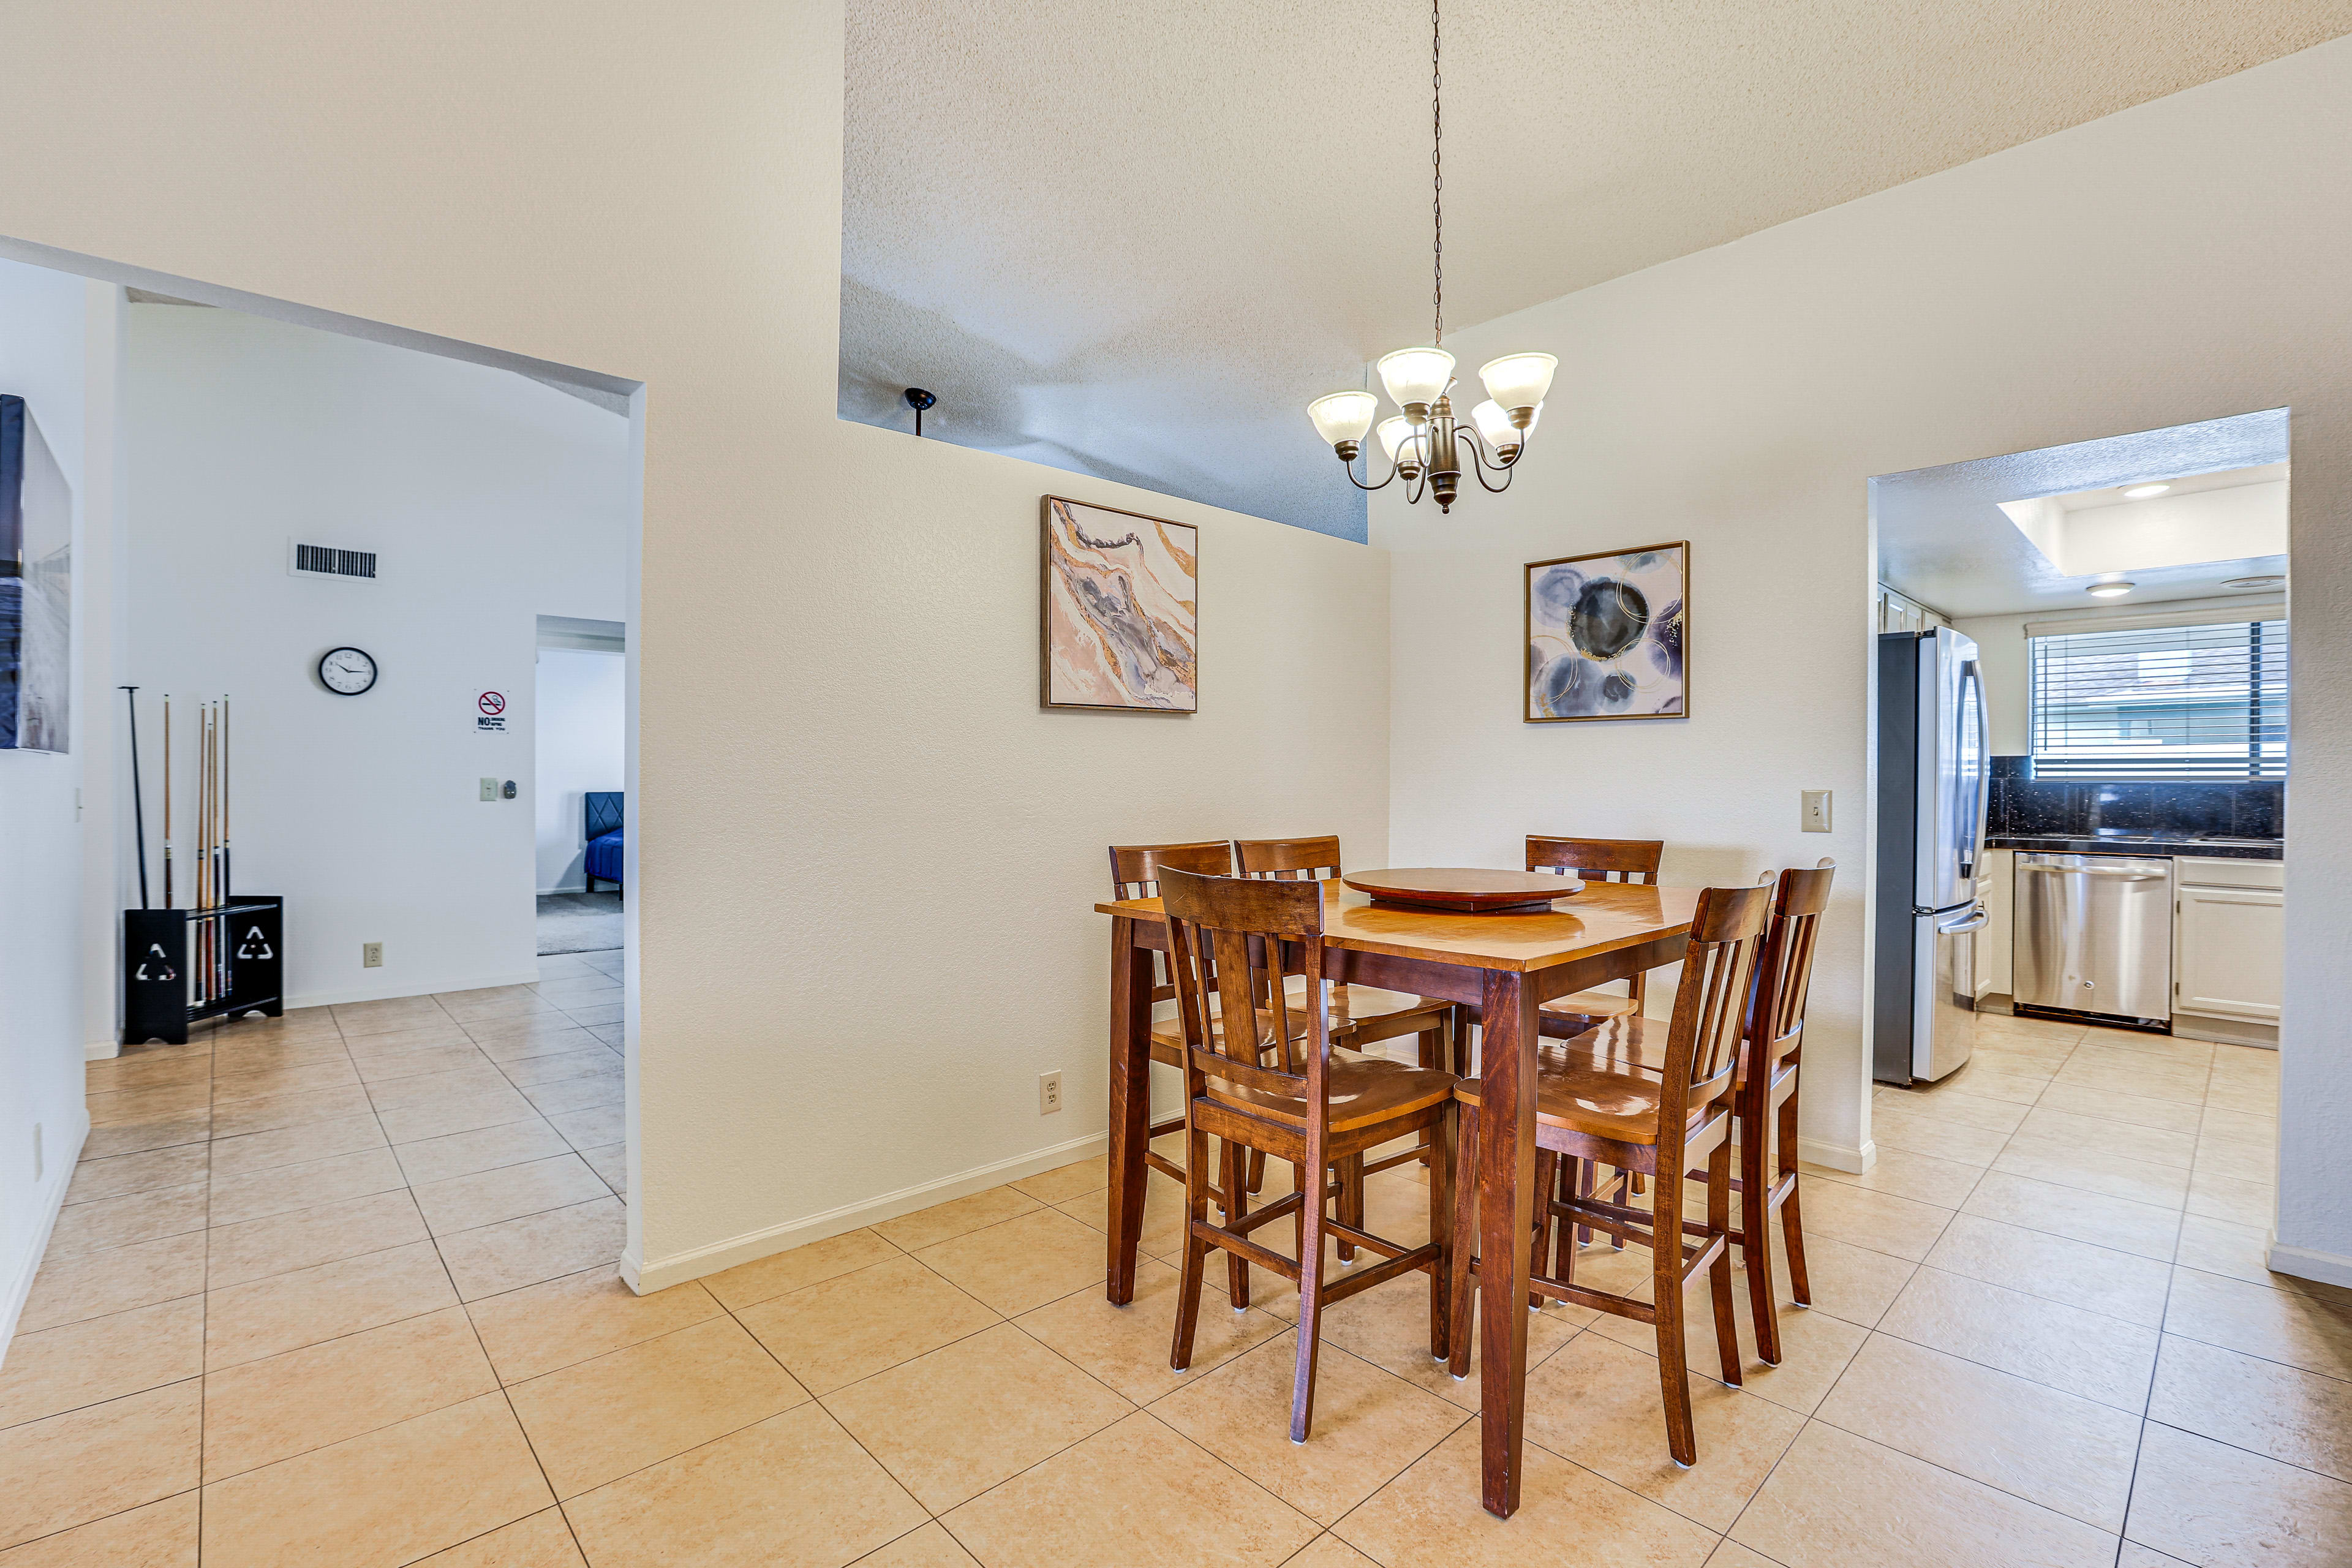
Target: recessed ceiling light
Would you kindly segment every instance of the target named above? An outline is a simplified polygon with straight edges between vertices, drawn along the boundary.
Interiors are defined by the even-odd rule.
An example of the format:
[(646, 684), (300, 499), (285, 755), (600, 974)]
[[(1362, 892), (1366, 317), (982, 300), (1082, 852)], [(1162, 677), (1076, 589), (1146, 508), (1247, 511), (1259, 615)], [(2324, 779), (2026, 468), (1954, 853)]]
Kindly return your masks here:
[(2223, 588), (2241, 590), (2267, 589), (2278, 587), (2285, 584), (2286, 579), (2283, 574), (2266, 574), (2242, 577), (2225, 580), (2221, 584)]
[(2118, 597), (2129, 594), (2137, 585), (2129, 581), (2113, 581), (2095, 584), (2088, 587), (2086, 591), (2090, 595), (2104, 598)]
[(2155, 482), (2137, 485), (2123, 489), (2122, 494), (2126, 500), (2141, 500), (2152, 498), (2168, 492), (2173, 487), (2168, 482)]

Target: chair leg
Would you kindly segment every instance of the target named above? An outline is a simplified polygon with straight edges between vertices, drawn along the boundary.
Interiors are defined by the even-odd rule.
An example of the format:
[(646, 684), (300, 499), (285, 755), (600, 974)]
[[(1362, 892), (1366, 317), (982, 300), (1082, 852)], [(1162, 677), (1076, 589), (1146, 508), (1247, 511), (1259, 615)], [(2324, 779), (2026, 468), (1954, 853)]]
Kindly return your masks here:
[[(1556, 1232), (1553, 1277), (1564, 1283), (1573, 1283), (1575, 1264), (1580, 1248), (1574, 1244), (1574, 1226), (1559, 1224)], [(1557, 1198), (1564, 1203), (1573, 1196), (1578, 1169), (1583, 1163), (1572, 1157), (1563, 1157), (1556, 1178)]]
[[(1199, 1304), (1209, 1243), (1192, 1231), (1191, 1221), (1205, 1221), (1207, 1205), (1205, 1188), (1206, 1136), (1187, 1129), (1187, 1214), (1188, 1219), (1171, 1359), (1171, 1371), (1188, 1370), (1193, 1352)], [(1234, 1165), (1233, 1144), (1224, 1144), (1224, 1163), (1229, 1180)]]
[[(1597, 1178), (1597, 1166), (1592, 1161), (1579, 1159), (1576, 1163), (1576, 1196), (1589, 1197), (1594, 1194)], [(1593, 1234), (1590, 1226), (1579, 1225), (1574, 1231), (1575, 1244), (1580, 1247), (1590, 1244)]]
[[(1723, 1381), (1733, 1387), (1742, 1384), (1742, 1354), (1738, 1342), (1729, 1246), (1727, 1240), (1709, 1268), (1712, 1307)], [(1707, 1222), (1711, 1230), (1719, 1235), (1727, 1232), (1730, 1216), (1730, 1142), (1728, 1131), (1709, 1156)]]
[(1432, 1147), (1429, 1213), (1430, 1234), (1440, 1248), (1437, 1262), (1431, 1271), (1430, 1349), (1433, 1360), (1445, 1361), (1450, 1358), (1453, 1321), (1450, 1311), (1453, 1285), (1451, 1268), (1453, 1252), (1460, 1244), (1460, 1233), (1454, 1228), (1454, 1115), (1448, 1106), (1429, 1131)]
[[(1810, 1306), (1811, 1297), (1801, 1218), (1800, 1198), (1801, 1177), (1797, 1178), (1780, 1206), (1793, 1298), (1798, 1303)], [(1797, 1130), (1797, 1097), (1794, 1090), (1781, 1107), (1775, 1163), (1781, 1173), (1793, 1175), (1796, 1172)]]
[(1471, 1310), (1473, 1292), (1472, 1266), (1477, 1245), (1478, 1226), (1475, 1158), (1477, 1112), (1468, 1106), (1459, 1106), (1455, 1129), (1454, 1199), (1449, 1319), (1460, 1329), (1452, 1338), (1449, 1352), (1449, 1373), (1458, 1381), (1466, 1377), (1476, 1331)]
[[(1232, 1195), (1225, 1217), (1227, 1229), (1236, 1225), (1248, 1213), (1248, 1194), (1240, 1187), (1239, 1177), (1251, 1150), (1229, 1141), (1223, 1141), (1222, 1177), (1225, 1191)], [(1237, 1311), (1250, 1305), (1247, 1261), (1239, 1254), (1228, 1251), (1228, 1300)]]
[(1772, 1276), (1767, 1141), (1759, 1117), (1753, 1125), (1746, 1117), (1740, 1121), (1739, 1196), (1742, 1264), (1746, 1278), (1759, 1358), (1768, 1365), (1780, 1364), (1781, 1352)]
[[(1357, 1154), (1349, 1157), (1337, 1167), (1339, 1180), (1338, 1219), (1359, 1229), (1363, 1228), (1364, 1203), (1364, 1181), (1362, 1155)], [(1337, 1258), (1343, 1263), (1353, 1263), (1357, 1249), (1354, 1244), (1342, 1238), (1338, 1241), (1336, 1247)]]
[[(1536, 1206), (1532, 1234), (1529, 1238), (1530, 1273), (1540, 1273), (1553, 1246), (1552, 1217), (1548, 1204), (1539, 1202)], [(1548, 1194), (1556, 1184), (1562, 1157), (1551, 1151), (1538, 1149), (1536, 1156), (1534, 1190), (1540, 1194)], [(1527, 1300), (1529, 1310), (1541, 1310), (1548, 1298), (1531, 1289)]]
[(1248, 1192), (1254, 1194), (1262, 1193), (1265, 1163), (1265, 1156), (1263, 1151), (1252, 1150), (1248, 1152), (1246, 1186)]
[(1695, 1422), (1690, 1397), (1685, 1349), (1681, 1248), (1676, 1243), (1681, 1234), (1679, 1184), (1662, 1183), (1654, 1213), (1653, 1286), (1662, 1396), (1671, 1456), (1677, 1464), (1687, 1468), (1696, 1460)]
[[(1290, 1435), (1293, 1442), (1302, 1444), (1308, 1438), (1311, 1424), (1319, 1344), (1325, 1218), (1322, 1203), (1301, 1205), (1303, 1233), (1301, 1239), (1298, 1340), (1294, 1384), (1294, 1404)], [(1312, 1172), (1316, 1193), (1320, 1193), (1328, 1178), (1325, 1170)]]

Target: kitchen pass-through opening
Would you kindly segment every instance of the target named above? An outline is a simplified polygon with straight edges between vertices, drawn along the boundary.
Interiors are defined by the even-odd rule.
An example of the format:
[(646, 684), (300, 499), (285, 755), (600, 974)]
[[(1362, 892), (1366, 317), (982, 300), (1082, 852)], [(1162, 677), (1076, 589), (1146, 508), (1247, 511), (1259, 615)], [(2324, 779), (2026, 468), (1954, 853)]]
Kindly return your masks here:
[(1874, 1072), (1887, 1083), (1944, 1081), (1969, 1064), (1986, 1018), (2012, 1015), (2274, 1047), (2283, 981), (2285, 775), (2289, 768), (2288, 422), (2284, 409), (1879, 477), (1870, 482), (1878, 580), (1870, 630), (1874, 698)]

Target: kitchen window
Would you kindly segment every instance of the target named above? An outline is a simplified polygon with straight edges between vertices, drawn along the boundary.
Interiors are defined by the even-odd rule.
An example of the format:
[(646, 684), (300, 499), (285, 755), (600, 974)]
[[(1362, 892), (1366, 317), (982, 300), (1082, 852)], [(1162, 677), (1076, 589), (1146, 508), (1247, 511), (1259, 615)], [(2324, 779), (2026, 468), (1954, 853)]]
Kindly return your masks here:
[(2284, 779), (2287, 772), (2288, 627), (2280, 617), (2039, 635), (2031, 626), (2031, 742), (2036, 777), (2159, 780)]

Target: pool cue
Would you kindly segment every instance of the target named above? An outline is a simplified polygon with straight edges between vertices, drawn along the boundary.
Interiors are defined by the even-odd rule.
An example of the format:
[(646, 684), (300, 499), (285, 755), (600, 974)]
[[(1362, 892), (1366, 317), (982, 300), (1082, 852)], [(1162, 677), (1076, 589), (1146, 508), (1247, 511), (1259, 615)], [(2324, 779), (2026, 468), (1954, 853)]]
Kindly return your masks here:
[[(209, 705), (200, 700), (197, 711), (197, 794), (194, 805), (194, 909), (200, 911), (210, 906), (206, 871), (208, 861), (206, 804), (209, 753)], [(196, 1001), (200, 1006), (208, 1001), (208, 947), (209, 925), (200, 919), (194, 923), (193, 951)]]
[(126, 685), (120, 689), (126, 690), (129, 714), (131, 763), (132, 775), (135, 836), (142, 911), (150, 908), (148, 876), (143, 827), (143, 802), (142, 795), (135, 702), (136, 686)]
[(222, 893), (224, 903), (234, 903), (231, 855), (229, 716), (229, 697), (224, 693), (221, 705), (222, 752), (222, 833), (221, 837)]
[(163, 700), (163, 763), (164, 805), (163, 847), (163, 888), (164, 908), (173, 908), (172, 799), (172, 764), (171, 707), (170, 695), (166, 693)]

